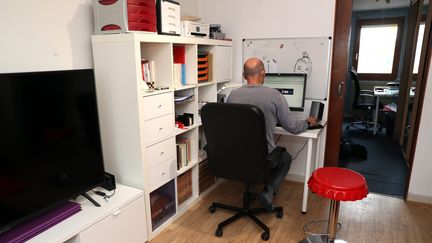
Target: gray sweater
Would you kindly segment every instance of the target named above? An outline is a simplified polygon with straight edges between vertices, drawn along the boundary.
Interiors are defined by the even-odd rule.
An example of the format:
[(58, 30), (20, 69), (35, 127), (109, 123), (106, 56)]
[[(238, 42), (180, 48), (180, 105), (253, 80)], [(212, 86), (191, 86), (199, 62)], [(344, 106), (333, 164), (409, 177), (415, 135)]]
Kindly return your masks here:
[(266, 129), (269, 154), (276, 146), (274, 140), (274, 130), (278, 122), (282, 127), (289, 132), (296, 134), (306, 131), (308, 127), (306, 120), (300, 120), (294, 119), (290, 113), (290, 109), (286, 100), (280, 92), (274, 89), (261, 85), (245, 85), (232, 91), (228, 97), (227, 103), (239, 103), (256, 105), (261, 109), (265, 117)]

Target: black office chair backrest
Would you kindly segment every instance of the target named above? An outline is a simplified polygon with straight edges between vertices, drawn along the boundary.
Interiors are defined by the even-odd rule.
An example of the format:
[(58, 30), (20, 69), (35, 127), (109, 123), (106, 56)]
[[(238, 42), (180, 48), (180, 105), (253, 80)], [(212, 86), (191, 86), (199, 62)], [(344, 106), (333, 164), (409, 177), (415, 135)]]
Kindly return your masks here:
[(358, 105), (361, 89), (360, 91), (360, 85), (357, 73), (354, 69), (352, 69), (350, 70), (351, 78), (354, 82), (354, 97), (352, 106), (354, 110), (355, 109), (359, 106)]
[(244, 182), (250, 184), (264, 183), (266, 180), (268, 172), (266, 158), (268, 154), (264, 114), (257, 106), (242, 104), (220, 103), (207, 103), (201, 110), (201, 117), (207, 142), (207, 154), (209, 169), (215, 176), (228, 179)]

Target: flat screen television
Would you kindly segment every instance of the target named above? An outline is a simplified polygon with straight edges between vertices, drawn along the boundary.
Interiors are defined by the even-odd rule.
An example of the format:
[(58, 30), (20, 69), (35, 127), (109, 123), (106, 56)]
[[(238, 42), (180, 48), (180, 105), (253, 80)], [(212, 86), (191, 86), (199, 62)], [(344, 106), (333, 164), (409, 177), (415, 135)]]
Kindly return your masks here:
[(104, 170), (97, 109), (94, 75), (92, 69), (85, 70), (72, 70), (25, 73), (12, 73), (0, 74), (0, 234), (23, 222), (35, 217), (103, 183), (104, 179)]
[(305, 97), (307, 77), (306, 73), (267, 73), (265, 78), (264, 85), (273, 88), (277, 90), (284, 96), (287, 101), (291, 111), (297, 111), (304, 112)]

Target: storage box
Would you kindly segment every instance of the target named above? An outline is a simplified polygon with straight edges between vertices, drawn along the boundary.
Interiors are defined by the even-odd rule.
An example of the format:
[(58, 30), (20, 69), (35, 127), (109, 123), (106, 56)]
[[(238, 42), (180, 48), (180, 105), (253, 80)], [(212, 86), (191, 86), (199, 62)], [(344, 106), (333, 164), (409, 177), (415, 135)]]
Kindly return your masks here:
[(199, 193), (200, 195), (213, 185), (214, 185), (216, 181), (216, 177), (212, 175), (208, 167), (208, 164), (207, 159), (199, 164)]
[(198, 82), (208, 81), (209, 79), (209, 56), (207, 52), (202, 52), (198, 54), (198, 76), (197, 78)]
[(155, 1), (153, 0), (93, 0), (94, 19), (95, 27), (95, 34), (99, 34), (122, 33), (134, 31), (157, 32), (156, 10)]
[(177, 177), (177, 193), (178, 205), (182, 204), (184, 202), (192, 196), (192, 177), (191, 172), (190, 170)]
[(180, 12), (180, 5), (178, 2), (171, 0), (157, 0), (156, 4), (157, 12), (157, 29), (159, 34), (175, 35), (180, 36), (181, 31)]

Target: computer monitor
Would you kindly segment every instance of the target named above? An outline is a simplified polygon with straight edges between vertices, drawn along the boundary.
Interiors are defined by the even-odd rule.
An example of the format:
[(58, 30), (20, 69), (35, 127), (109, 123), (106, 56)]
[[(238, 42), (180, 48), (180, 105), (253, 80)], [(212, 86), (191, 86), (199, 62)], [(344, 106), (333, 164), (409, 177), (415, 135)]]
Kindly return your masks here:
[(276, 89), (281, 92), (287, 101), (291, 111), (304, 111), (305, 96), (306, 88), (307, 75), (303, 73), (267, 73), (264, 83), (265, 86), (270, 87)]

